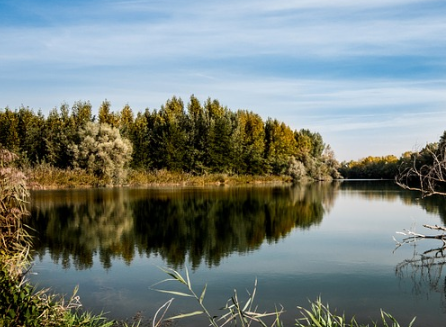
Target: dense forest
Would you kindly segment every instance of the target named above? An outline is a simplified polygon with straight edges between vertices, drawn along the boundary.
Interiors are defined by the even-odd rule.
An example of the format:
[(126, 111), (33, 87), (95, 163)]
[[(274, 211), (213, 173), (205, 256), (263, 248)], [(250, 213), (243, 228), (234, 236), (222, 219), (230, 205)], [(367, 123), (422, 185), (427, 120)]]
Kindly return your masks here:
[(112, 112), (110, 101), (104, 100), (98, 110), (97, 118), (93, 113), (91, 104), (87, 101), (77, 101), (71, 107), (65, 103), (58, 108), (51, 109), (46, 117), (41, 112), (25, 107), (13, 110), (9, 108), (0, 109), (0, 146), (20, 155), (22, 167), (32, 167), (43, 164), (62, 169), (81, 169), (100, 178), (106, 184), (122, 184), (129, 169), (149, 171), (165, 170), (183, 172), (199, 175), (216, 173), (258, 175), (289, 175), (295, 180), (306, 178), (321, 180), (339, 177), (338, 164), (329, 145), (325, 145), (320, 134), (306, 129), (293, 130), (283, 122), (270, 118), (265, 121), (257, 114), (246, 110), (231, 111), (217, 100), (208, 99), (202, 104), (193, 94), (186, 106), (180, 98), (174, 96), (158, 109), (134, 113), (128, 104), (118, 112)]
[(95, 177), (99, 184), (125, 184), (128, 171), (158, 172), (163, 171), (186, 173), (193, 176), (223, 173), (229, 175), (266, 175), (287, 176), (296, 182), (304, 179), (317, 180), (330, 180), (334, 178), (365, 179), (393, 179), (412, 165), (418, 168), (432, 163), (433, 156), (446, 146), (446, 135), (441, 136), (439, 142), (428, 144), (418, 152), (406, 152), (399, 158), (393, 155), (378, 157), (371, 156), (355, 161), (338, 163), (330, 146), (325, 144), (320, 134), (307, 129), (293, 130), (283, 122), (270, 118), (265, 121), (256, 113), (246, 110), (232, 111), (209, 97), (203, 104), (193, 94), (185, 106), (182, 99), (174, 96), (158, 109), (140, 111), (135, 114), (128, 104), (119, 111), (113, 113), (110, 101), (104, 100), (94, 116), (92, 105), (87, 101), (77, 101), (71, 107), (64, 102), (59, 108), (53, 108), (46, 117), (41, 112), (25, 107), (13, 110), (9, 108), (0, 109), (0, 146), (19, 155), (21, 168), (52, 167), (63, 170), (80, 170)]

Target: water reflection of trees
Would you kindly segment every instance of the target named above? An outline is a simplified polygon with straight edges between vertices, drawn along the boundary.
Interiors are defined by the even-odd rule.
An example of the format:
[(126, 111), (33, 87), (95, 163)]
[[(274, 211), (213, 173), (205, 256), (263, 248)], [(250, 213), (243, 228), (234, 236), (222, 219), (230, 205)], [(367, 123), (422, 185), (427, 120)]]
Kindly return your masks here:
[(313, 184), (309, 186), (283, 187), (225, 188), (170, 190), (157, 190), (131, 189), (42, 192), (34, 192), (31, 209), (32, 219), (29, 223), (38, 235), (35, 248), (41, 256), (47, 251), (53, 260), (60, 263), (67, 268), (72, 264), (78, 269), (90, 268), (97, 253), (104, 268), (110, 267), (113, 258), (123, 258), (128, 264), (132, 261), (136, 250), (141, 255), (159, 255), (172, 266), (177, 267), (189, 260), (192, 267), (197, 267), (203, 260), (208, 266), (218, 265), (223, 258), (233, 253), (244, 253), (256, 250), (264, 241), (275, 242), (289, 234), (294, 227), (307, 228), (322, 221), (323, 216), (334, 202), (336, 184)]
[[(132, 242), (133, 226), (132, 212), (125, 200), (125, 192), (118, 190), (106, 192), (88, 190), (90, 191), (76, 191), (44, 194), (46, 193), (35, 194), (32, 205), (30, 226), (36, 231), (35, 248), (41, 257), (47, 248), (53, 260), (62, 264), (64, 268), (69, 268), (71, 262), (78, 270), (92, 267), (94, 255), (98, 252), (100, 260), (106, 268), (110, 267), (112, 258), (116, 256), (122, 257), (128, 264), (133, 259), (134, 251)], [(50, 194), (58, 194), (57, 198), (52, 198)]]
[(356, 180), (358, 181), (347, 181), (340, 183), (340, 190), (345, 191), (351, 191), (358, 196), (363, 197), (369, 200), (375, 200), (384, 199), (387, 201), (401, 201), (406, 205), (420, 206), (427, 212), (435, 215), (439, 215), (443, 222), (446, 224), (446, 197), (440, 196), (433, 196), (424, 198), (420, 198), (421, 194), (417, 192), (408, 192), (397, 185), (392, 181), (378, 181), (374, 180), (366, 181)]
[(445, 248), (441, 248), (428, 250), (422, 253), (417, 253), (417, 247), (415, 246), (412, 258), (405, 260), (397, 265), (395, 269), (396, 274), (400, 280), (410, 280), (412, 284), (412, 293), (417, 296), (425, 297), (429, 297), (431, 292), (442, 294), (441, 301), (442, 307), (446, 307), (446, 278), (445, 274), (446, 268), (446, 256), (443, 252)]

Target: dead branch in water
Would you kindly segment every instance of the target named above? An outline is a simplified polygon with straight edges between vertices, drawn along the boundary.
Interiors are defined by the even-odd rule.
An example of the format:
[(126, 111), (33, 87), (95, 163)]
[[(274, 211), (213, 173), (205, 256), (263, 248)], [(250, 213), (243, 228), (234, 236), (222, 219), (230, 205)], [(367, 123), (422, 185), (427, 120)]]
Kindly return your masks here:
[(423, 227), (433, 230), (442, 231), (443, 233), (435, 235), (428, 235), (417, 233), (413, 231), (409, 230), (405, 230), (402, 232), (396, 232), (398, 234), (406, 236), (400, 243), (395, 237), (393, 238), (397, 245), (396, 246), (395, 250), (401, 246), (405, 244), (409, 244), (414, 242), (420, 239), (437, 239), (443, 241), (443, 246), (439, 248), (429, 250), (424, 252), (423, 254), (434, 252), (443, 255), (443, 252), (446, 248), (446, 227), (435, 225), (430, 225), (424, 224)]

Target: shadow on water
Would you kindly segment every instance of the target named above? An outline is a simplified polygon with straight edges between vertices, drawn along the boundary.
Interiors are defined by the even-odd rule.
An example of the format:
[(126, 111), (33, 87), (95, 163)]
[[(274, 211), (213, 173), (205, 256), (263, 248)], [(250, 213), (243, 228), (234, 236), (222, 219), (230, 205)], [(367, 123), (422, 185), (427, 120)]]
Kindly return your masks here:
[(68, 269), (72, 264), (77, 269), (87, 269), (93, 266), (93, 258), (97, 253), (104, 268), (110, 268), (114, 258), (122, 258), (129, 265), (136, 254), (159, 255), (172, 267), (176, 268), (184, 266), (187, 257), (192, 268), (198, 267), (203, 260), (209, 267), (219, 265), (221, 259), (233, 253), (244, 253), (255, 251), (265, 241), (269, 243), (275, 242), (285, 237), (295, 228), (307, 229), (314, 225), (320, 224), (324, 215), (334, 203), (338, 184), (317, 183), (309, 186), (279, 187), (250, 187), (167, 189), (124, 189), (33, 192), (32, 197), (30, 226), (36, 231), (35, 251), (42, 256), (47, 250), (53, 260)]

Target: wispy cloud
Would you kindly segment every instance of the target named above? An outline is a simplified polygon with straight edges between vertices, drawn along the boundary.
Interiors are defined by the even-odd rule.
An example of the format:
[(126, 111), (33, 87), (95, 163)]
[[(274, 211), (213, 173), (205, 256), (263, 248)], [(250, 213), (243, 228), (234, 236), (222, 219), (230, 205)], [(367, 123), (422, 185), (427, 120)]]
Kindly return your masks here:
[[(19, 25), (15, 27), (3, 27), (0, 31), (4, 36), (3, 43), (13, 51), (1, 54), (1, 59), (15, 61), (25, 59), (43, 61), (63, 60), (69, 62), (85, 62), (93, 64), (121, 62), (125, 60), (138, 60), (178, 56), (218, 58), (249, 56), (264, 54), (284, 55), (297, 58), (308, 56), (317, 56), (329, 58), (359, 56), (388, 56), (401, 54), (439, 56), (443, 55), (446, 30), (446, 21), (441, 13), (429, 13), (429, 17), (417, 16), (386, 17), (379, 12), (374, 14), (352, 13), (353, 11), (396, 6), (401, 1), (392, 1), (386, 4), (382, 1), (374, 2), (359, 1), (352, 5), (350, 1), (331, 2), (327, 1), (278, 3), (274, 2), (239, 4), (204, 3), (190, 1), (187, 6), (176, 3), (169, 6), (162, 2), (134, 2), (111, 3), (110, 8), (103, 8), (106, 19), (92, 21), (87, 19), (71, 20), (66, 24), (62, 21), (44, 26), (23, 28)], [(142, 8), (155, 14), (144, 20), (144, 15), (133, 21), (119, 19), (120, 8), (126, 8), (126, 16), (137, 14)], [(332, 9), (345, 10), (353, 16), (346, 13), (340, 16), (340, 10), (332, 13)], [(443, 50), (439, 53), (431, 52), (438, 48)], [(86, 12), (86, 16), (93, 15)]]
[[(187, 98), (193, 93), (203, 99), (210, 97), (216, 98), (232, 109), (245, 108), (285, 121), (294, 128), (308, 127), (320, 132), (344, 157), (352, 147), (359, 156), (360, 146), (354, 146), (349, 142), (371, 142), (369, 135), (380, 133), (379, 137), (397, 140), (399, 145), (408, 146), (413, 141), (408, 133), (421, 138), (420, 130), (432, 138), (446, 118), (446, 70), (446, 3), (441, 0), (378, 0), (374, 1), (288, 0), (268, 1), (264, 0), (228, 1), (135, 0), (123, 1), (110, 0), (63, 2), (49, 1), (3, 1), (0, 5), (0, 96), (4, 106), (16, 107), (23, 104), (46, 110), (64, 101), (89, 100), (95, 105), (107, 97), (116, 109), (128, 102), (137, 110), (158, 107), (173, 94)], [(395, 144), (383, 141), (382, 148), (387, 154)]]

